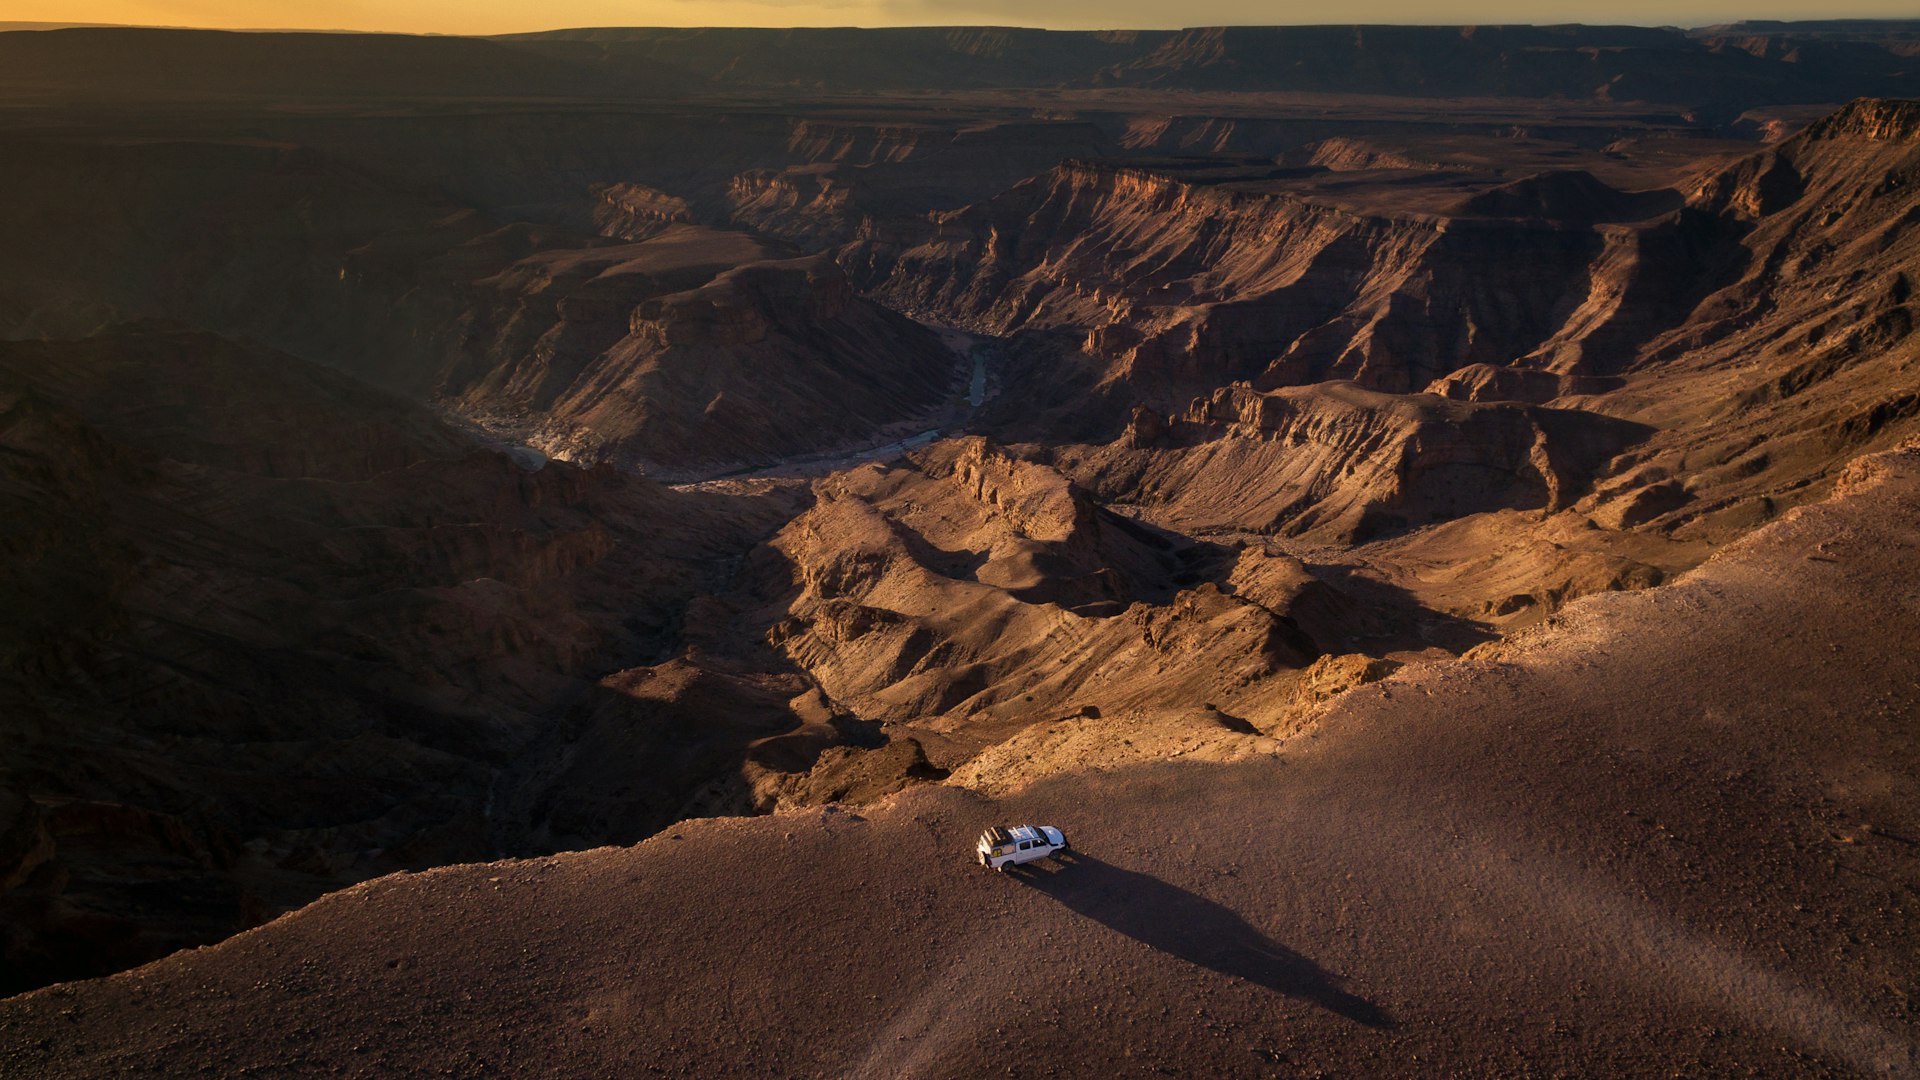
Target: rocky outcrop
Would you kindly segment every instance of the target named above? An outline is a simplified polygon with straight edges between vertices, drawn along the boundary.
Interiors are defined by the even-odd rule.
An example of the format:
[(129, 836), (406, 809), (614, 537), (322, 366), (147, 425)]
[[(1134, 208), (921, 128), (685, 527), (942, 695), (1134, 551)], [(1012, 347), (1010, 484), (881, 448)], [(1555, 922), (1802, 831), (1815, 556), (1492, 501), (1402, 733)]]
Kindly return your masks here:
[(1607, 244), (1589, 224), (1560, 225), (1538, 219), (1476, 220), (1365, 211), (1290, 192), (1284, 182), (1202, 179), (1163, 170), (1071, 163), (983, 204), (935, 218), (933, 239), (899, 254), (875, 294), (897, 306), (996, 333), (1019, 329), (1066, 328), (1085, 335), (1084, 348), (1103, 365), (1103, 379), (1165, 410), (1236, 378), (1276, 387), (1344, 377), (1392, 393), (1415, 390), (1469, 363), (1507, 364), (1553, 337), (1588, 286), (1589, 268)]
[(1307, 164), (1339, 172), (1387, 169), (1438, 169), (1443, 167), (1438, 163), (1419, 159), (1402, 150), (1378, 146), (1361, 139), (1335, 137), (1319, 141), (1304, 149), (1301, 155)]
[(984, 199), (1068, 158), (1104, 152), (1110, 140), (1097, 125), (1071, 119), (1027, 122), (1003, 120), (969, 124), (890, 124), (807, 119), (795, 121), (786, 148), (790, 162), (742, 171), (729, 180), (723, 199), (729, 221), (819, 251), (854, 242), (890, 248), (913, 243), (923, 232), (927, 212), (948, 210)]
[(465, 288), (465, 311), (455, 320), (459, 345), (437, 388), (441, 394), (455, 396), (470, 415), (549, 411), (586, 368), (630, 333), (634, 308), (655, 298), (698, 288), (736, 266), (773, 257), (784, 252), (741, 235), (687, 225), (672, 225), (641, 243), (547, 249), (521, 257)]
[(632, 241), (645, 239), (659, 234), (674, 224), (693, 222), (692, 209), (685, 199), (642, 184), (623, 182), (601, 186), (596, 193), (591, 216), (600, 235)]
[[(694, 289), (646, 298), (627, 312), (623, 334), (603, 321), (604, 337), (591, 341), (574, 370), (548, 366), (541, 385), (552, 388), (551, 400), (529, 426), (532, 442), (547, 452), (578, 460), (609, 460), (667, 475), (723, 471), (867, 440), (877, 431), (925, 414), (953, 395), (958, 361), (932, 332), (853, 293), (844, 273), (828, 258), (815, 258), (739, 266)], [(484, 390), (469, 396), (477, 408), (499, 400)], [(534, 362), (547, 359), (535, 347)]]
[(854, 294), (843, 272), (827, 258), (780, 259), (785, 249), (738, 233), (676, 223), (641, 243), (549, 249), (524, 257), (475, 284), (468, 311), (456, 323), (459, 345), (441, 381), (441, 392), (457, 409), (494, 431), (571, 461), (613, 461), (667, 476), (704, 475), (868, 441), (891, 425), (912, 424), (953, 396), (959, 361), (929, 330)]
[(1599, 466), (1647, 433), (1637, 425), (1590, 414), (1508, 403), (1466, 403), (1430, 396), (1385, 395), (1341, 382), (1262, 392), (1243, 385), (1224, 388), (1169, 419), (1158, 436), (1134, 435), (1069, 463), (1069, 471), (1102, 496), (1139, 505), (1156, 521), (1184, 532), (1251, 531), (1357, 543), (1411, 527), (1502, 508), (1556, 510), (1572, 505)]
[(1561, 396), (1567, 383), (1566, 379), (1549, 371), (1482, 364), (1466, 366), (1432, 383), (1425, 392), (1457, 400), (1476, 401), (1516, 401), (1542, 404)]
[(1914, 360), (1916, 311), (1910, 258), (1920, 205), (1920, 106), (1910, 101), (1861, 100), (1817, 121), (1791, 138), (1706, 175), (1690, 193), (1687, 215), (1715, 223), (1719, 238), (1704, 265), (1713, 268), (1698, 302), (1675, 327), (1651, 339), (1626, 369), (1630, 382), (1658, 379), (1665, 388), (1660, 400), (1638, 399), (1638, 413), (1665, 430), (1623, 463), (1587, 506), (1598, 520), (1698, 537), (1742, 531), (1822, 492), (1845, 461), (1858, 453), (1899, 444), (1920, 418), (1906, 373)]
[(1265, 685), (1286, 682), (1318, 649), (1285, 615), (1229, 593), (1189, 572), (1209, 553), (1100, 509), (1056, 472), (975, 440), (935, 444), (905, 468), (854, 470), (816, 485), (817, 504), (782, 531), (762, 558), (762, 588), (772, 644), (854, 715), (943, 748), (932, 759), (943, 767), (1009, 735), (1037, 715), (1079, 713), (1091, 716), (1161, 712), (1200, 699), (1259, 715)]
[(875, 194), (857, 173), (828, 166), (796, 166), (781, 170), (763, 169), (744, 172), (732, 178), (726, 196), (733, 219), (755, 229), (809, 246), (828, 247), (877, 230), (875, 215), (881, 211), (873, 205)]

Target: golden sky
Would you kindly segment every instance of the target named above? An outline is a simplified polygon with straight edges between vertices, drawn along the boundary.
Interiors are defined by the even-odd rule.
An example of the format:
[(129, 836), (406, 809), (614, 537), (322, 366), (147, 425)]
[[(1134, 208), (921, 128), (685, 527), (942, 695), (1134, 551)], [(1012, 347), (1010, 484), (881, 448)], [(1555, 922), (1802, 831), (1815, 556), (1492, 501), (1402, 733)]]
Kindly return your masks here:
[(1757, 18), (1915, 17), (1920, 7), (1911, 0), (1587, 0), (1347, 0), (1339, 5), (1249, 0), (1061, 0), (1040, 4), (1027, 0), (542, 0), (402, 0), (396, 4), (363, 0), (0, 0), (0, 18), (10, 20), (220, 27), (345, 29), (454, 33), (497, 33), (584, 26), (707, 25), (757, 26), (1002, 24), (1078, 28), (1335, 22), (1488, 23), (1544, 23), (1567, 22), (1694, 25)]

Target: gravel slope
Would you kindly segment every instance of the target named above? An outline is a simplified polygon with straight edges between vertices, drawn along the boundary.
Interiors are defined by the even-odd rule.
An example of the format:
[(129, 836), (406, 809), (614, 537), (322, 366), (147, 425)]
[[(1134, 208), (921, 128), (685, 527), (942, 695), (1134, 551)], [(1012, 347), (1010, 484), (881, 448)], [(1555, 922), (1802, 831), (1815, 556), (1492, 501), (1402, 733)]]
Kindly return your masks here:
[[(1414, 666), (1344, 698), (1315, 733), (1268, 759), (1224, 765), (1165, 764), (1053, 778), (997, 803), (947, 787), (919, 787), (875, 809), (693, 822), (634, 847), (385, 878), (339, 893), (236, 939), (104, 979), (0, 1001), (0, 1075), (552, 1075), (556, 1076), (1401, 1075), (1920, 1075), (1915, 895), (1920, 886), (1920, 661), (1915, 515), (1920, 512), (1920, 451), (1859, 462), (1830, 501), (1789, 513), (1670, 587), (1582, 600), (1541, 626), (1463, 661)], [(987, 823), (1019, 819), (1062, 825), (1083, 853), (1074, 864), (997, 876), (965, 861), (972, 837)]]

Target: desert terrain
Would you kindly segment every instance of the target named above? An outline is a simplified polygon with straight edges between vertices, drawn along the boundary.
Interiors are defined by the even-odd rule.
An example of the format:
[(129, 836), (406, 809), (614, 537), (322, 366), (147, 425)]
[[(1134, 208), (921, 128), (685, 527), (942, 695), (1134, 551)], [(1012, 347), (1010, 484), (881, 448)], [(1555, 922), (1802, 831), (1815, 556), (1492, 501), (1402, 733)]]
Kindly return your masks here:
[[(1834, 21), (1706, 27), (1313, 27), (1078, 33), (979, 28), (854, 31), (588, 30), (489, 38), (77, 28), (0, 31), (0, 962), (0, 1075), (143, 1075), (1920, 1075), (1920, 652), (1920, 338), (1920, 24)], [(1027, 820), (1066, 829), (1073, 853), (997, 875), (971, 857), (982, 828)]]

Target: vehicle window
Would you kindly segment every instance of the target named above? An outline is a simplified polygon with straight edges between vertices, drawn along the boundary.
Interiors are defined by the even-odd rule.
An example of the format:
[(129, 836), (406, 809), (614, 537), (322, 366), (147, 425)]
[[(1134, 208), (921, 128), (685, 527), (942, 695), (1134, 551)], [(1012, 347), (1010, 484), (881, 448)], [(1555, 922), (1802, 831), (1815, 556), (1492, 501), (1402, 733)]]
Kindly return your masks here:
[(1033, 842), (1028, 841), (1020, 843), (1019, 848), (1021, 850), (1028, 850), (1033, 846)]

